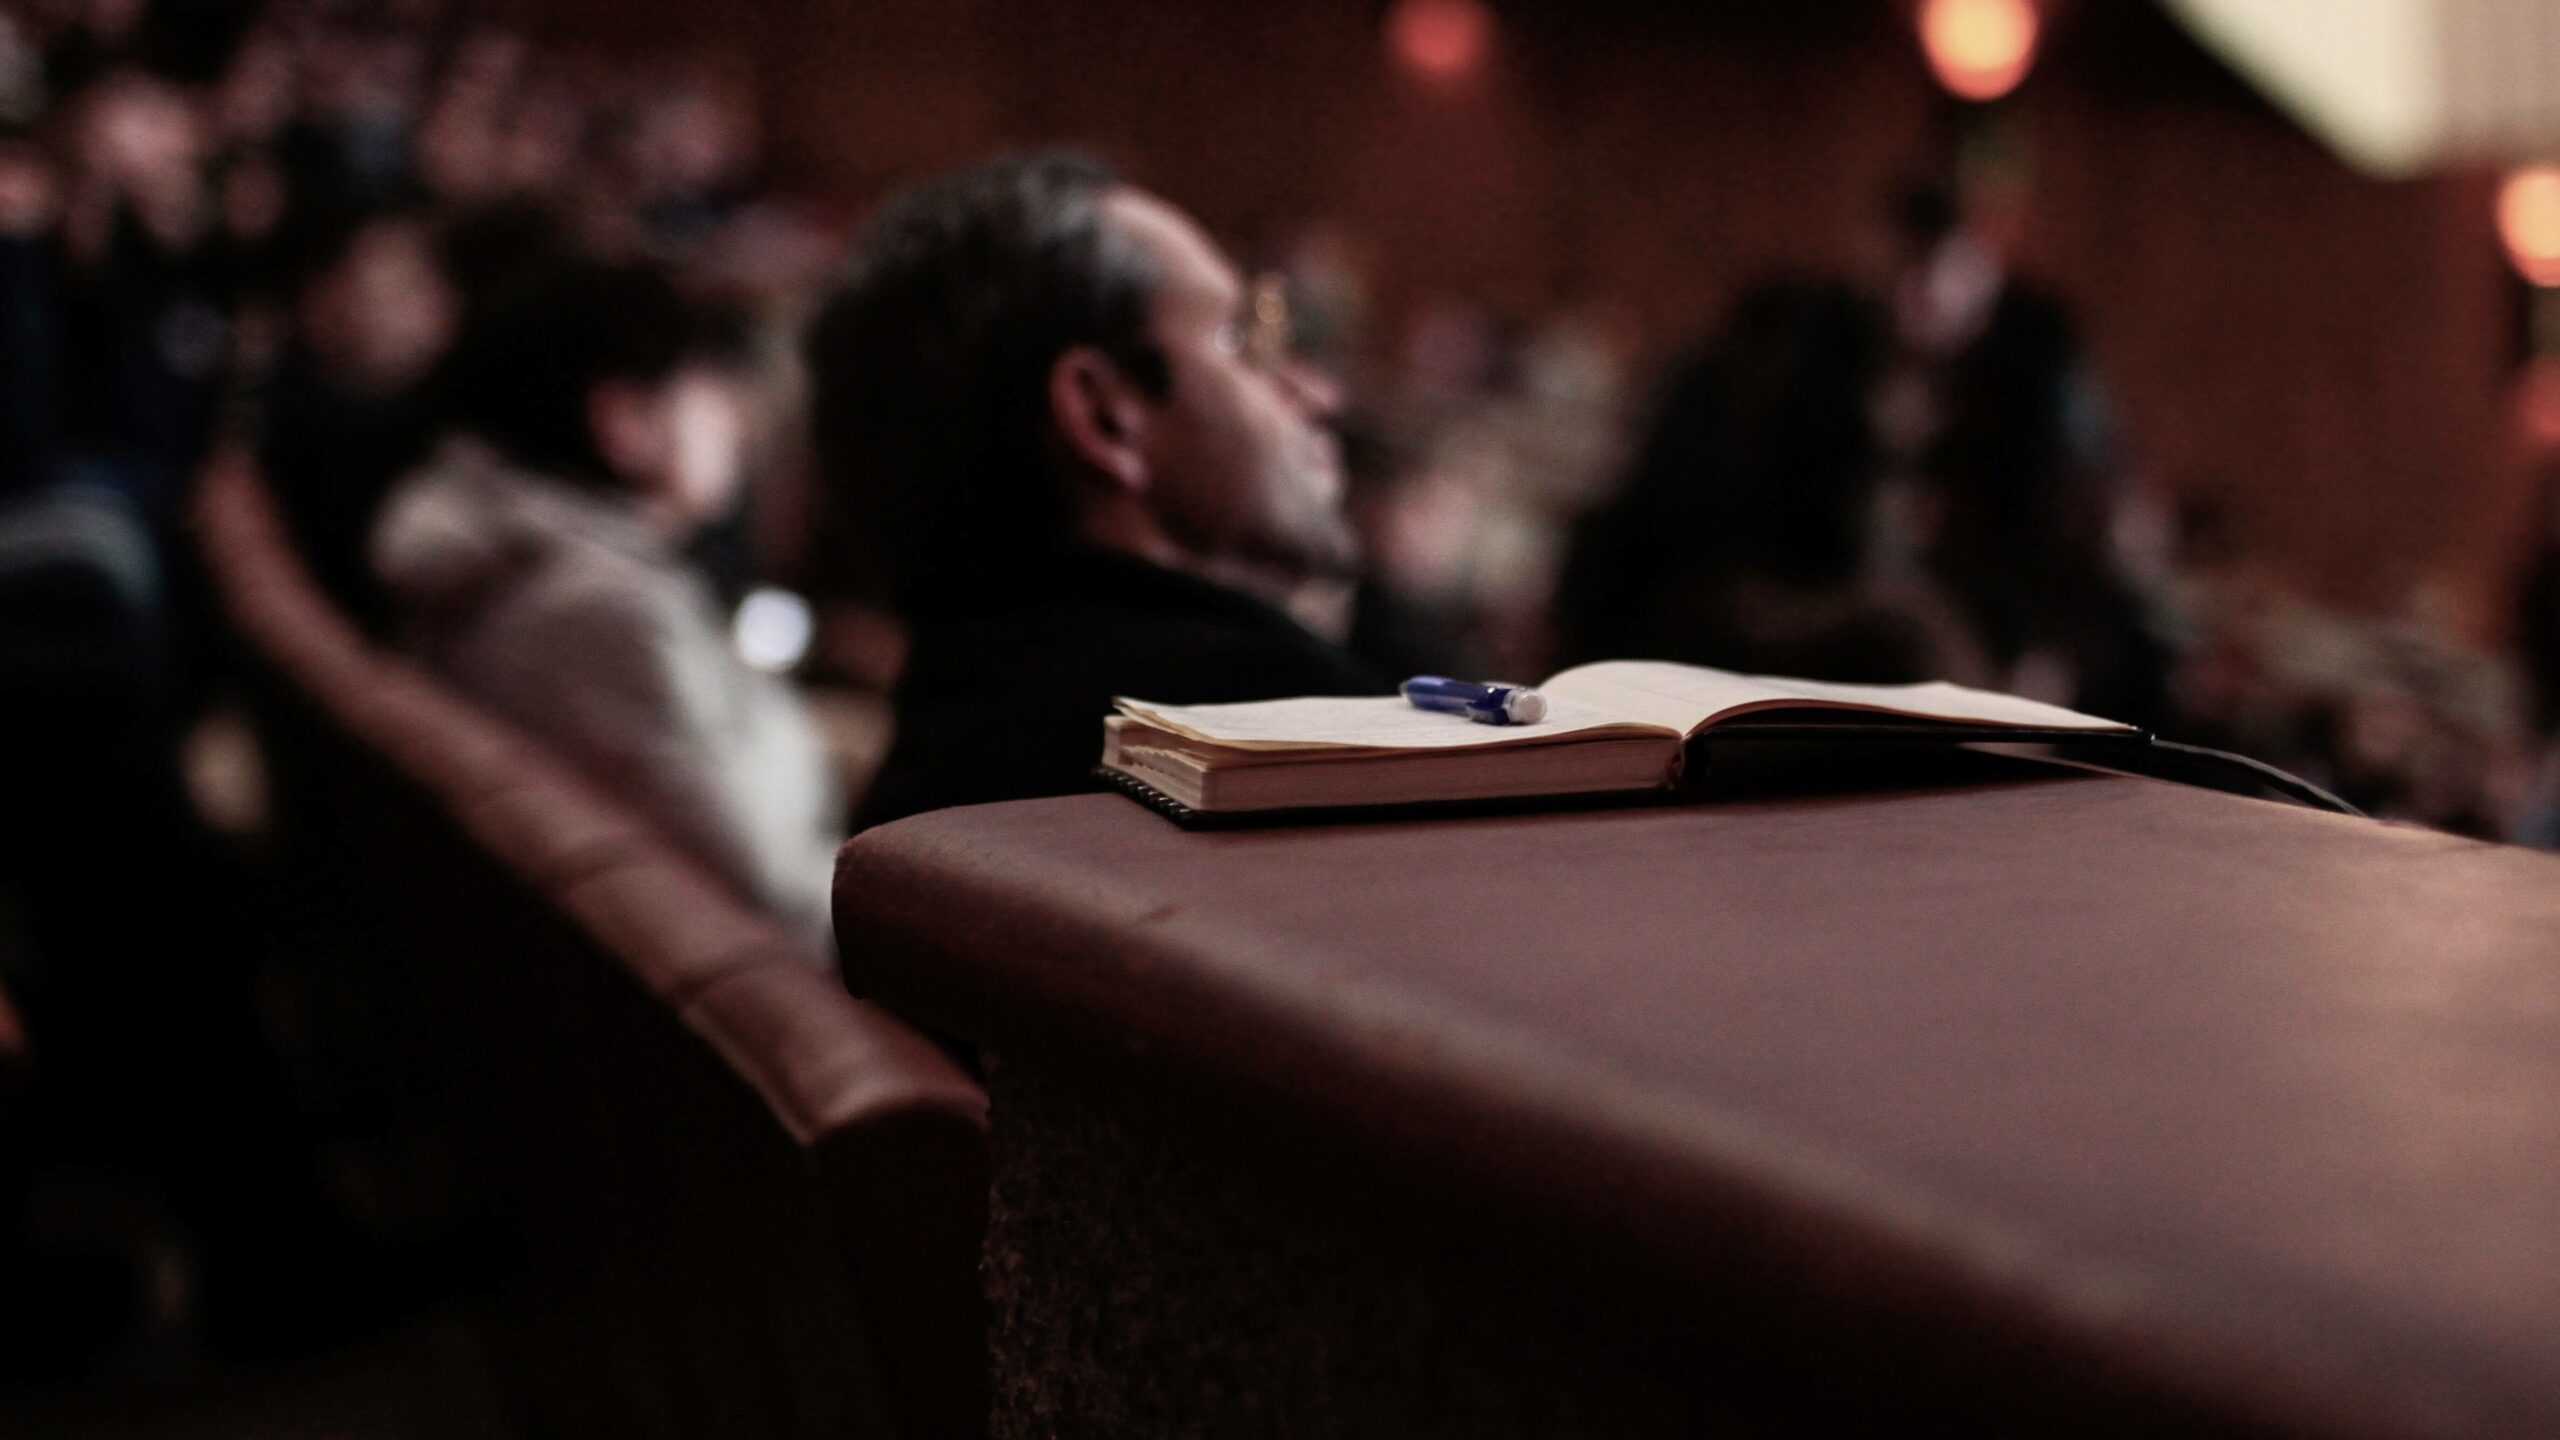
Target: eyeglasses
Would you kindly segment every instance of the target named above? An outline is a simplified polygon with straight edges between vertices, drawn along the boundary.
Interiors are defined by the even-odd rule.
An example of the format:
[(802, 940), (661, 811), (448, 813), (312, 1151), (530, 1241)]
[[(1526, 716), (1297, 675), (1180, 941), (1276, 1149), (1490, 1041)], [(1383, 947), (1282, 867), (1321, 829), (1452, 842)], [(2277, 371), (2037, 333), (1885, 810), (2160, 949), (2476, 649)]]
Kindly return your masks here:
[(1246, 302), (1239, 314), (1220, 326), (1215, 338), (1220, 351), (1262, 371), (1276, 369), (1288, 359), (1293, 347), (1293, 333), (1284, 277), (1273, 272), (1254, 277), (1248, 288)]

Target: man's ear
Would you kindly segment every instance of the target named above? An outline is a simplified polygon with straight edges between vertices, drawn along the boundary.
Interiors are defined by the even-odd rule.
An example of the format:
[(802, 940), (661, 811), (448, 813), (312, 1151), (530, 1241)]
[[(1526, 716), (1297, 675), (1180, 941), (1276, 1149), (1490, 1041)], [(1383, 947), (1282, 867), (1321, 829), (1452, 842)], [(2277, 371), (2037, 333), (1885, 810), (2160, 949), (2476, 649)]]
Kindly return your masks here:
[(1145, 398), (1120, 367), (1093, 346), (1078, 346), (1061, 353), (1049, 372), (1048, 396), (1052, 419), (1068, 451), (1113, 487), (1132, 492), (1144, 491), (1149, 479), (1144, 443), (1152, 412)]

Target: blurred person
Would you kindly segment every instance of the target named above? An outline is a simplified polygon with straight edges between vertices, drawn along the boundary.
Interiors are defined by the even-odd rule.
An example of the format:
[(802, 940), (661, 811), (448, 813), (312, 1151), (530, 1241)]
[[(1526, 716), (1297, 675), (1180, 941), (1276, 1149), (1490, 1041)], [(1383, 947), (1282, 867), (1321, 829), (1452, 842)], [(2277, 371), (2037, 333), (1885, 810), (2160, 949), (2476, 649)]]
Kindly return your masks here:
[(1346, 492), (1346, 511), (1367, 562), (1354, 595), (1345, 646), (1359, 659), (1392, 676), (1471, 673), (1478, 669), (1458, 551), (1469, 528), (1471, 495), (1458, 493), (1421, 467), (1415, 445), (1377, 415), (1352, 411), (1338, 421)]
[(1845, 286), (1778, 281), (1747, 292), (1713, 344), (1676, 370), (1618, 495), (1578, 524), (1557, 598), (1562, 659), (1576, 663), (1619, 656), (1666, 659), (1742, 671), (1855, 682), (1983, 681), (1985, 666), (1943, 592), (1880, 541), (1877, 519), (1883, 459), (1869, 410), (1889, 345), (1884, 317)]
[(548, 197), (566, 188), (588, 193), (596, 189), (592, 179), (578, 170), (586, 155), (592, 117), (581, 99), (581, 90), (569, 77), (555, 73), (537, 73), (523, 86), (505, 112), (498, 134), (497, 165), (507, 194)]
[(708, 75), (682, 75), (639, 96), (628, 119), (620, 157), (637, 211), (656, 252), (670, 256), (688, 254), (741, 214), (759, 142), (750, 97)]
[(812, 725), (788, 685), (742, 661), (714, 594), (679, 555), (687, 536), (727, 505), (741, 482), (742, 412), (728, 373), (731, 341), (657, 269), (573, 259), (538, 265), (514, 276), (469, 315), (446, 373), (458, 433), (393, 492), (374, 535), (373, 554), (405, 644), (460, 690), (551, 742), (568, 761), (661, 822), (671, 835), (826, 954), (828, 888), (844, 805)]
[(422, 123), (418, 139), (418, 162), (424, 190), (435, 199), (470, 209), (537, 198), (560, 201), (582, 178), (575, 172), (585, 150), (590, 118), (577, 90), (550, 66), (540, 66), (512, 47), (511, 37), (489, 34), (458, 58)]
[(418, 178), (424, 193), (441, 202), (467, 206), (491, 203), (502, 197), (505, 181), (497, 159), (506, 115), (525, 63), (522, 42), (502, 32), (481, 32), (465, 38), (454, 53), (422, 116), (417, 139)]
[[(196, 89), (130, 65), (104, 70), (57, 117), (67, 162), (58, 167), (28, 138), (0, 136), (0, 688), (9, 691), (10, 764), (36, 767), (12, 788), (16, 839), (70, 831), (70, 812), (125, 796), (163, 800), (176, 793), (175, 739), (183, 708), (183, 629), (198, 608), (172, 596), (170, 502), (209, 439), (226, 375), (234, 287), (207, 181), (209, 117)], [(179, 809), (134, 801), (128, 808), (137, 853), (178, 830)], [(83, 14), (89, 38), (126, 33), (126, 18), (96, 6)], [(66, 839), (57, 853), (113, 854), (110, 841), (89, 852)], [(75, 924), (95, 910), (63, 898)]]
[(215, 232), (212, 243), (227, 296), (230, 330), (223, 399), (230, 400), (268, 378), (280, 358), (286, 338), (284, 242), (291, 194), (283, 170), (272, 155), (250, 147), (223, 154), (210, 168), (208, 179), (214, 196)]
[(1890, 296), (1899, 356), (1886, 396), (1887, 436), (1920, 484), (1926, 504), (1930, 568), (1954, 595), (2009, 689), (2153, 728), (2167, 718), (2169, 656), (2147, 627), (2145, 605), (2116, 560), (2114, 532), (2123, 498), (2103, 401), (2075, 329), (2062, 305), (2012, 274), (1992, 244), (1970, 227), (1952, 191), (1920, 183), (1898, 196), (1892, 217), (1896, 260)]
[(1469, 600), (1488, 650), (1490, 673), (1516, 673), (1544, 667), (1557, 651), (1553, 610), (1573, 517), (1593, 505), (1624, 466), (1623, 359), (1626, 332), (1610, 306), (1590, 301), (1578, 276), (1560, 276), (1560, 299), (1535, 319), (1501, 326), (1487, 391), (1471, 397), (1444, 425), (1434, 464), (1474, 491), (1475, 520), (1466, 543)]
[(149, 7), (147, 0), (71, 0), (47, 15), (37, 11), (34, 17), (52, 20), (43, 40), (45, 76), (56, 93), (66, 95), (82, 89), (134, 55), (144, 39)]
[(2515, 634), (2520, 653), (2528, 719), (2538, 755), (2528, 794), (2522, 799), (2515, 839), (2538, 848), (2560, 850), (2560, 472), (2543, 476), (2533, 518), (2535, 533), (2516, 592)]
[[(0, 242), (0, 321), (9, 456), (0, 460), (0, 484), (37, 497), (38, 511), (91, 537), (119, 578), (83, 593), (116, 596), (114, 607), (149, 611), (122, 615), (109, 627), (119, 636), (147, 637), (125, 651), (155, 671), (127, 691), (127, 703), (155, 711), (142, 727), (154, 735), (171, 729), (199, 696), (211, 650), (201, 632), (207, 610), (182, 590), (190, 577), (175, 529), (178, 496), (212, 438), (232, 376), (240, 273), (237, 253), (223, 233), (210, 179), (210, 118), (201, 90), (129, 66), (111, 71), (66, 101), (58, 129), (66, 162), (54, 173), (24, 148), (0, 165), (12, 217)], [(57, 625), (35, 604), (12, 612), (13, 639), (47, 651), (75, 647), (85, 622), (66, 609)]]
[(55, 234), (60, 185), (57, 171), (43, 149), (20, 135), (0, 135), (0, 496), (29, 489), (45, 478), (60, 420), (62, 337), (61, 257)]
[[(244, 886), (193, 814), (180, 782), (179, 739), (186, 706), (182, 630), (203, 608), (172, 592), (184, 573), (168, 563), (164, 502), (208, 434), (226, 356), (227, 300), (203, 172), (203, 132), (191, 92), (155, 76), (124, 70), (103, 78), (62, 116), (66, 167), (20, 136), (0, 137), (0, 797), (0, 906), (30, 962), (11, 978), (41, 1058), (43, 1124), (18, 1133), (78, 1138), (84, 1164), (121, 1171), (140, 1166), (181, 1207), (188, 1235), (207, 1248), (249, 1243), (250, 1215), (283, 1219), (270, 1194), (248, 1199), (242, 1176), (274, 1158), (247, 959)], [(141, 1314), (143, 1248), (92, 1255), (82, 1274), (45, 1276), (51, 1239), (36, 1237), (32, 1273), (9, 1254), (13, 1234), (0, 1241), (12, 1291), (11, 1332), (10, 1375), (32, 1359), (75, 1365)], [(192, 1302), (194, 1287), (161, 1249), (156, 1291), (164, 1308)], [(135, 877), (146, 877), (158, 904), (134, 904)], [(29, 1219), (0, 1207), (0, 1232)], [(259, 1265), (261, 1288), (276, 1288), (273, 1263)]]
[(913, 637), (895, 696), (897, 738), (859, 817), (867, 825), (938, 807), (1087, 790), (1114, 694), (1185, 703), (1385, 691), (1390, 683), (1302, 625), (1283, 608), (1311, 581), (1342, 582), (1355, 570), (1355, 546), (1340, 508), (1341, 464), (1325, 421), (1335, 402), (1330, 382), (1291, 356), (1277, 288), (1250, 284), (1189, 216), (1082, 156), (1009, 157), (936, 178), (895, 197), (866, 227), (808, 339), (817, 460), (851, 527), (889, 581)]
[(426, 79), (426, 52), (423, 38), (400, 28), (369, 26), (330, 16), (312, 25), (301, 44), (302, 81), (299, 111), (275, 143), (299, 201), (341, 213), (361, 212), (397, 200), (411, 185), (416, 167), (415, 144)]
[(290, 34), (279, 24), (263, 23), (244, 35), (217, 87), (215, 105), (218, 127), (226, 145), (269, 151), (279, 142), (292, 122), (301, 99), (299, 56)]
[(2176, 677), (2181, 738), (2250, 755), (2311, 780), (2377, 817), (2412, 822), (2483, 838), (2511, 837), (2526, 819), (2532, 766), (2527, 678), (2503, 658), (2474, 646), (2448, 612), (2443, 586), (2417, 580), (2394, 613), (2357, 613), (2335, 609), (2297, 594), (2241, 543), (2218, 556), (2216, 545), (2190, 557), (2184, 605), (2193, 634)]
[(48, 101), (44, 58), (33, 31), (23, 17), (11, 11), (0, 11), (0, 125), (24, 126), (41, 119)]
[(200, 95), (140, 71), (123, 71), (102, 80), (80, 99), (62, 222), (63, 383), (56, 459), (66, 475), (118, 491), (157, 518), (205, 451), (228, 376), (237, 272), (220, 234), (208, 176), (210, 124)]
[(1344, 222), (1321, 218), (1302, 226), (1284, 245), (1280, 266), (1286, 277), (1296, 340), (1301, 353), (1339, 373), (1347, 369), (1361, 352), (1373, 308), (1369, 276), (1376, 267), (1365, 246)]
[[(82, 452), (109, 443), (123, 416), (91, 417), (100, 397), (82, 392), (96, 374), (76, 363), (79, 340), (96, 347), (134, 337), (79, 336), (75, 327), (96, 321), (95, 295), (75, 295), (58, 230), (63, 200), (60, 178), (41, 150), (22, 139), (0, 140), (0, 669), (12, 683), (95, 699), (96, 709), (129, 713), (137, 730), (151, 732), (170, 717), (162, 705), (162, 564), (142, 501), (145, 487), (113, 483), (118, 473), (106, 458)], [(10, 718), (31, 724), (39, 717), (20, 712)]]
[(234, 271), (241, 285), (259, 288), (274, 278), (267, 272), (273, 258), (271, 251), (287, 215), (289, 200), (288, 180), (272, 155), (253, 147), (227, 152), (213, 168), (220, 235), (233, 257)]
[(439, 423), (428, 376), (451, 340), (457, 301), (440, 268), (425, 220), (414, 213), (392, 211), (352, 224), (332, 224), (295, 242), (292, 338), (265, 395), (259, 455), (299, 551), (330, 596), (368, 628), (378, 628), (387, 617), (366, 549), (376, 515), (392, 484), (424, 458)]

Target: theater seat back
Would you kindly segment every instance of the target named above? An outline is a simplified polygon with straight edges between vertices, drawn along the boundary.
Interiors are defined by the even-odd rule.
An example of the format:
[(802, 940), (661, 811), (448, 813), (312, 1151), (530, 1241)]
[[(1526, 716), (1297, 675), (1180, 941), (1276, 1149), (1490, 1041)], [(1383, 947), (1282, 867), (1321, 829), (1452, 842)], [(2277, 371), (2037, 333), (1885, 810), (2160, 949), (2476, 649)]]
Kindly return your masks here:
[(289, 851), (365, 891), (388, 926), (380, 958), (392, 989), (415, 1000), (412, 1030), (514, 1253), (507, 1284), (475, 1313), (504, 1387), (530, 1433), (553, 1435), (974, 1435), (984, 1428), (983, 1328), (974, 1266), (985, 1206), (984, 1093), (936, 1047), (891, 1015), (847, 995), (830, 970), (652, 828), (507, 725), (462, 701), (406, 661), (372, 648), (318, 591), (288, 546), (272, 501), (252, 466), (225, 459), (202, 476), (196, 509), (201, 549), (254, 686)]

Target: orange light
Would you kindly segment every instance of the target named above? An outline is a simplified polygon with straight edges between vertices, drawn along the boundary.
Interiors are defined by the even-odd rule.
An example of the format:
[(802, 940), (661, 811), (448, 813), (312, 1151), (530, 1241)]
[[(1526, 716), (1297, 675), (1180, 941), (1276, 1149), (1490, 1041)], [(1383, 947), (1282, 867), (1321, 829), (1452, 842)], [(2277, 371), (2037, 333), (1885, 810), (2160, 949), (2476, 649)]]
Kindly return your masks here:
[(2560, 166), (2540, 165), (2517, 170), (2502, 184), (2497, 203), (2498, 229), (2515, 269), (2531, 284), (2542, 287), (2560, 286)]
[(1483, 0), (1399, 0), (1387, 17), (1387, 32), (1393, 52), (1406, 67), (1430, 81), (1451, 81), (1477, 70), (1491, 50), (1494, 20)]
[(2032, 65), (2040, 24), (2032, 0), (1924, 0), (1918, 22), (1923, 49), (1939, 81), (1956, 96), (1973, 101), (1991, 101), (2015, 89)]

